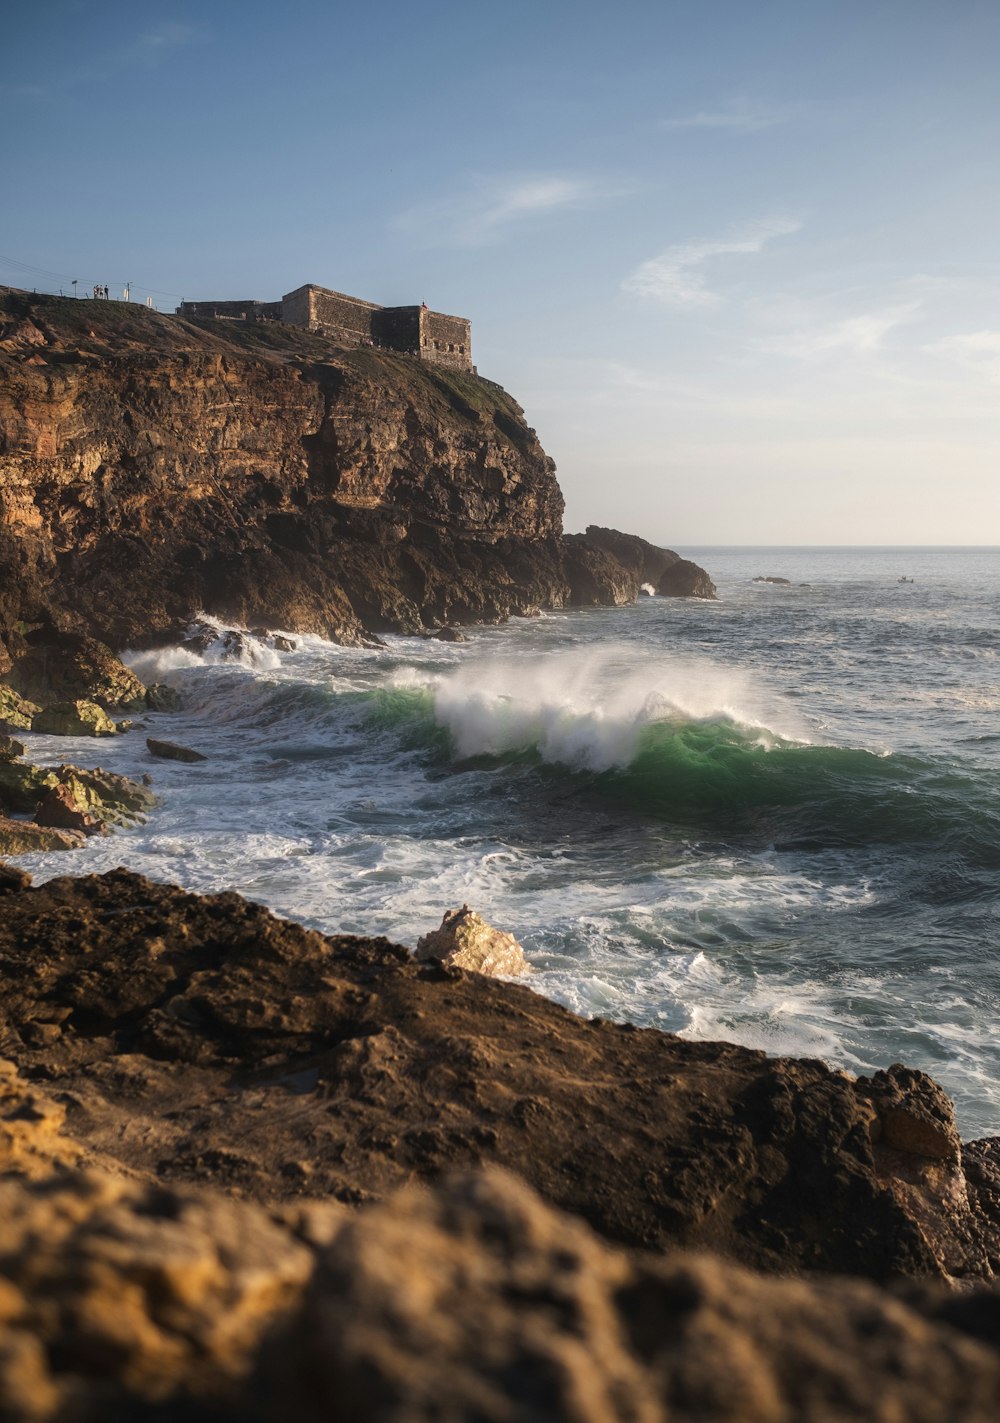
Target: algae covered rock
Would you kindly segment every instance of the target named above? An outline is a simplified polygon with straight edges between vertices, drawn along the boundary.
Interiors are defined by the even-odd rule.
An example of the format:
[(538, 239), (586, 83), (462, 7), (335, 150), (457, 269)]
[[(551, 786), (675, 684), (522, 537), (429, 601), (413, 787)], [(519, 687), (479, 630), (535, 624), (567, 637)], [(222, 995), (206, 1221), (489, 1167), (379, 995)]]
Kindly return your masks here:
[(494, 928), (466, 905), (444, 914), (440, 928), (418, 939), (415, 957), (419, 960), (435, 959), (450, 966), (491, 976), (517, 976), (530, 971), (521, 947), (512, 934)]
[(104, 736), (117, 734), (118, 728), (104, 709), (95, 702), (83, 700), (53, 704), (45, 708), (33, 718), (31, 729), (38, 733), (72, 736)]
[(45, 643), (31, 648), (14, 662), (7, 679), (12, 687), (22, 695), (43, 704), (85, 700), (95, 702), (106, 709), (146, 710), (146, 688), (135, 674), (104, 644), (91, 637), (53, 634)]
[(0, 726), (20, 730), (31, 730), (33, 717), (42, 709), (37, 705), (25, 700), (11, 687), (0, 683)]
[(0, 760), (0, 808), (12, 813), (31, 813), (48, 789), (57, 784), (58, 778), (54, 771), (15, 760)]

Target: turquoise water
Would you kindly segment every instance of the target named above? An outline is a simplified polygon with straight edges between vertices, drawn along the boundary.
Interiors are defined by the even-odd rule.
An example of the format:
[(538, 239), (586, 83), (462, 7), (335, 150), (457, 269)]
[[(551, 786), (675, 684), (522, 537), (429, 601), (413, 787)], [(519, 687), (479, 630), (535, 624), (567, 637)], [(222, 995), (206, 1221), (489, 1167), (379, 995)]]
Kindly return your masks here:
[[(988, 550), (681, 550), (707, 568), (720, 589), (718, 603), (645, 598), (634, 608), (559, 614), (471, 631), (465, 645), (392, 638), (386, 651), (354, 651), (301, 637), (293, 654), (264, 649), (248, 665), (212, 662), (174, 651), (131, 657), (146, 680), (171, 680), (186, 696), (180, 717), (149, 717), (150, 731), (203, 749), (212, 759), (196, 767), (149, 761), (141, 734), (99, 746), (103, 764), (131, 773), (151, 770), (165, 803), (146, 827), (95, 843), (74, 857), (23, 857), (39, 875), (124, 865), (199, 890), (234, 888), (321, 929), (386, 933), (409, 945), (463, 900), (520, 938), (534, 969), (533, 986), (581, 1011), (830, 1061), (858, 1072), (901, 1060), (932, 1072), (954, 1096), (964, 1136), (1000, 1133), (1000, 934), (1000, 551)], [(38, 760), (94, 759), (94, 744), (32, 737)], [(756, 575), (788, 578), (788, 585), (753, 582)]]

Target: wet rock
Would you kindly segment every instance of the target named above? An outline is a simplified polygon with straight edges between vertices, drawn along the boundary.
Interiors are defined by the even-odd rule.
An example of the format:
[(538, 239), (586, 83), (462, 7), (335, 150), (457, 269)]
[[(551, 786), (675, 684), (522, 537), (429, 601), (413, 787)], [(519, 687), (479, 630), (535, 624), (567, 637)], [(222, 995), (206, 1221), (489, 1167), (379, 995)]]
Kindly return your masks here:
[(20, 730), (31, 730), (33, 717), (39, 713), (40, 707), (24, 699), (10, 687), (0, 683), (0, 728)]
[(0, 762), (10, 762), (24, 756), (26, 748), (22, 742), (0, 733)]
[(106, 645), (91, 637), (73, 634), (49, 634), (44, 642), (32, 647), (15, 660), (7, 678), (11, 686), (23, 696), (42, 704), (84, 701), (96, 703), (106, 710), (145, 710), (145, 688), (139, 679)]
[(716, 598), (716, 587), (704, 569), (689, 560), (679, 558), (662, 575), (657, 584), (657, 593), (661, 596), (690, 597), (712, 599)]
[(151, 738), (146, 738), (146, 745), (151, 754), (159, 758), (189, 763), (194, 763), (208, 759), (204, 754), (190, 748), (185, 747), (172, 742)]
[(417, 961), (436, 960), (453, 967), (491, 976), (517, 976), (528, 972), (529, 968), (520, 945), (512, 934), (494, 928), (466, 905), (458, 909), (445, 912), (440, 928), (418, 939), (415, 954)]
[(755, 576), (752, 581), (756, 583), (761, 583), (785, 586), (791, 586), (791, 580), (778, 576)]
[(297, 642), (293, 639), (284, 636), (276, 633), (273, 638), (273, 644), (276, 650), (290, 652), (297, 650)]
[(42, 827), (26, 821), (16, 820), (0, 815), (0, 855), (18, 855), (32, 853), (77, 849), (85, 844), (86, 837), (80, 831)]
[(79, 831), (88, 836), (108, 833), (105, 823), (80, 805), (70, 785), (58, 784), (48, 790), (42, 797), (35, 810), (34, 823), (40, 826)]
[(32, 721), (32, 730), (38, 733), (71, 736), (104, 736), (117, 734), (117, 728), (114, 722), (97, 703), (84, 700), (49, 705), (36, 714)]
[(146, 706), (148, 710), (155, 712), (166, 712), (170, 713), (179, 711), (181, 706), (181, 698), (179, 693), (172, 687), (166, 684), (158, 683), (147, 687), (145, 697)]
[(157, 797), (143, 785), (128, 777), (99, 768), (87, 769), (69, 765), (60, 765), (55, 772), (61, 787), (70, 795), (73, 804), (79, 812), (91, 814), (102, 822), (113, 825), (127, 826), (141, 823), (149, 812), (159, 803)]
[(459, 630), (452, 627), (445, 627), (438, 630), (432, 634), (433, 638), (438, 641), (454, 643), (466, 642), (469, 639)]

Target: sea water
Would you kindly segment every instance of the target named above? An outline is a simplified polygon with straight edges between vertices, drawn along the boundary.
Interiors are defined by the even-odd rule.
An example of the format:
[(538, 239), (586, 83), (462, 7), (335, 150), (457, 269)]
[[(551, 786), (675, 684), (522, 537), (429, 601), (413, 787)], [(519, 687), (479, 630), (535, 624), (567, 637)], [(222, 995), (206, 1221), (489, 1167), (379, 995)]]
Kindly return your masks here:
[(123, 866), (199, 891), (235, 890), (320, 930), (384, 934), (409, 946), (463, 901), (521, 940), (533, 969), (531, 986), (580, 1012), (832, 1062), (860, 1073), (900, 1060), (933, 1073), (953, 1096), (965, 1137), (1000, 1133), (1000, 609), (1000, 551), (984, 549), (685, 549), (717, 582), (718, 602), (644, 598), (635, 607), (567, 612), (469, 630), (464, 644), (391, 637), (385, 650), (349, 650), (303, 635), (291, 653), (253, 645), (238, 663), (175, 649), (126, 655), (144, 681), (168, 681), (184, 695), (182, 714), (146, 716), (147, 733), (193, 746), (209, 758), (196, 766), (150, 759), (141, 730), (106, 743), (30, 736), (29, 755), (42, 762), (74, 760), (137, 775), (150, 771), (163, 803), (144, 826), (92, 842), (80, 854), (21, 857), (38, 878)]

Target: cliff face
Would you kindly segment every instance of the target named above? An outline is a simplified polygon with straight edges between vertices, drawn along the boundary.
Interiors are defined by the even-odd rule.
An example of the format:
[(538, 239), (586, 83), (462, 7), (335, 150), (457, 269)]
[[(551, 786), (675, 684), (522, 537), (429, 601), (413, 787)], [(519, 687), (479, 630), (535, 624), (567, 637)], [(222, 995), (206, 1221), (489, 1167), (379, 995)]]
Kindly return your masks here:
[(165, 630), (200, 606), (246, 620), (269, 621), (350, 641), (383, 628), (411, 630), (450, 619), (499, 618), (541, 603), (559, 606), (569, 597), (560, 541), (563, 503), (550, 461), (513, 400), (493, 384), (374, 350), (338, 352), (320, 338), (277, 326), (195, 325), (141, 309), (7, 293), (0, 305), (0, 637), (16, 649), (19, 623), (91, 631), (114, 643)]

